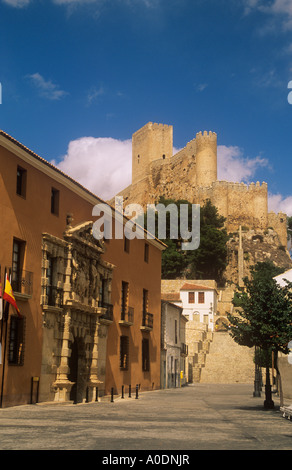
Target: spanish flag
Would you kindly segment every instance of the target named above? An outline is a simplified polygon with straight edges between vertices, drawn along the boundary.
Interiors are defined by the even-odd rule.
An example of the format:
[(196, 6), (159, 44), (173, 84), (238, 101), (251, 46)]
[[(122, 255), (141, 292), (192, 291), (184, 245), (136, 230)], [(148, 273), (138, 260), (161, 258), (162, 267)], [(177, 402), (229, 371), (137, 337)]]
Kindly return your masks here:
[[(3, 303), (2, 292), (2, 288), (1, 277), (0, 279), (0, 320), (2, 320), (3, 312)], [(0, 277), (1, 275), (1, 269), (0, 271)]]
[(13, 306), (16, 310), (18, 315), (21, 317), (19, 309), (16, 303), (11, 285), (8, 278), (8, 276), (6, 273), (5, 285), (3, 297), (3, 301), (4, 300)]

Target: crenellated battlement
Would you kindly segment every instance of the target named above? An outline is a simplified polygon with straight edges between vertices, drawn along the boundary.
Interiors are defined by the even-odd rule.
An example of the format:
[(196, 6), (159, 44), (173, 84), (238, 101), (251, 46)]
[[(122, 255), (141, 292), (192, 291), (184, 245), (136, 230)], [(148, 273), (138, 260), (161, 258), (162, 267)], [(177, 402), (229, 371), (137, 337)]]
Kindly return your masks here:
[(154, 123), (150, 122), (148, 123), (149, 127), (152, 127), (152, 129), (167, 130), (173, 127), (170, 125), (159, 123)]
[(200, 132), (196, 133), (196, 138), (197, 142), (208, 142), (210, 141), (217, 142), (217, 133), (210, 131), (203, 131), (203, 134), (201, 130)]
[(161, 195), (171, 198), (186, 199), (193, 203), (202, 205), (208, 198), (217, 207), (218, 211), (226, 220), (226, 227), (228, 231), (236, 231), (240, 225), (252, 228), (265, 229), (272, 225), (276, 229), (285, 245), (285, 224), (286, 216), (268, 214), (268, 186), (266, 182), (253, 182), (248, 184), (243, 182), (217, 181), (217, 133), (212, 131), (201, 131), (173, 156), (173, 126), (154, 122), (149, 122), (133, 134), (132, 144), (132, 184), (128, 201), (141, 203), (141, 197), (144, 204), (157, 201)]
[(229, 188), (236, 191), (250, 191), (248, 192), (260, 191), (267, 192), (268, 188), (268, 186), (266, 182), (264, 182), (260, 183), (258, 180), (255, 184), (254, 182), (248, 184), (243, 182), (231, 182), (223, 180), (218, 180), (213, 183), (213, 187), (216, 189), (221, 187), (226, 189)]

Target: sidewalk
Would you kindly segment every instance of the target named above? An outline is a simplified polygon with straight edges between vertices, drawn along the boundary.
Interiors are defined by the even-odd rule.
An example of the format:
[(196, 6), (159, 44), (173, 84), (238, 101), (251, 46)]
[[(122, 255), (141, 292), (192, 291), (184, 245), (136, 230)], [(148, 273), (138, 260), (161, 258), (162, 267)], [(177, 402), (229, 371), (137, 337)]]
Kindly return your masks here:
[(140, 393), (138, 400), (135, 396), (116, 399), (113, 403), (107, 402), (92, 403), (75, 405), (71, 404), (39, 404), (0, 409), (0, 450), (102, 450), (106, 451), (165, 450), (177, 451), (198, 450), (292, 450), (292, 422), (282, 417), (279, 407), (278, 397), (273, 397), (275, 404), (275, 410), (263, 410), (264, 392), (261, 397), (253, 398), (253, 385), (194, 384), (183, 388), (162, 390)]

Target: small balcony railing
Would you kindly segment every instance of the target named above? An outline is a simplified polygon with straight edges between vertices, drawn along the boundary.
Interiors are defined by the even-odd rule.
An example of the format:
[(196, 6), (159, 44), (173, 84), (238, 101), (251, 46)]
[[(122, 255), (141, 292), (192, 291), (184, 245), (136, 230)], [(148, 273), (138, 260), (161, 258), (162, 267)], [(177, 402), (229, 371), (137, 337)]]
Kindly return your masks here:
[(142, 327), (151, 330), (149, 329), (153, 329), (153, 314), (152, 314), (148, 312), (143, 312), (142, 317)]
[(188, 345), (184, 344), (186, 343), (181, 343), (181, 354), (186, 356), (187, 354), (188, 356)]
[(33, 273), (28, 271), (23, 270), (18, 274), (16, 276), (15, 272), (12, 276), (11, 285), (14, 293), (16, 293), (24, 295), (31, 296), (33, 291)]
[(111, 321), (113, 321), (113, 305), (105, 302), (103, 301), (99, 301), (98, 304), (98, 306), (106, 310), (105, 313), (100, 316), (100, 318)]
[(126, 308), (122, 308), (121, 315), (121, 323), (129, 325), (132, 325), (134, 322), (134, 308), (132, 307), (124, 307)]
[(62, 308), (63, 306), (63, 290), (62, 288), (58, 288), (54, 286), (47, 285), (46, 287), (47, 305), (53, 307)]

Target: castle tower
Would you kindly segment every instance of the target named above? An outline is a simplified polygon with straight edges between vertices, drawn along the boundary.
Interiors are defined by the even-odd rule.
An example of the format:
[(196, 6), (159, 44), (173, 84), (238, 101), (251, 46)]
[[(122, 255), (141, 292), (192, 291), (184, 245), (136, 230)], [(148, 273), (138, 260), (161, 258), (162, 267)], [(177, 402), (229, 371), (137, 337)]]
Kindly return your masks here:
[(258, 181), (254, 187), (254, 217), (257, 221), (256, 223), (258, 227), (265, 228), (268, 226), (268, 190), (267, 183), (263, 182), (261, 186)]
[(132, 184), (134, 184), (141, 180), (145, 177), (149, 175), (150, 167), (150, 163), (155, 160), (161, 159), (162, 160), (172, 157), (173, 151), (173, 126), (171, 126), (149, 122), (149, 123), (144, 126), (133, 134), (132, 139)]
[(212, 185), (217, 179), (217, 135), (216, 133), (204, 131), (204, 133), (200, 132), (196, 134), (196, 179), (198, 187), (207, 187)]

